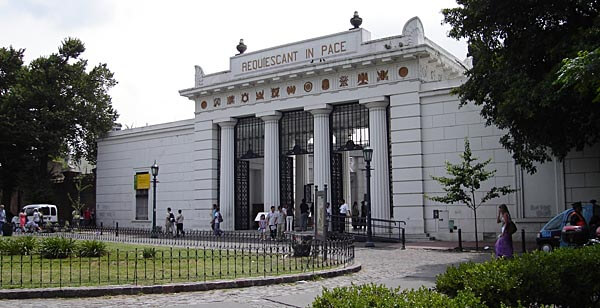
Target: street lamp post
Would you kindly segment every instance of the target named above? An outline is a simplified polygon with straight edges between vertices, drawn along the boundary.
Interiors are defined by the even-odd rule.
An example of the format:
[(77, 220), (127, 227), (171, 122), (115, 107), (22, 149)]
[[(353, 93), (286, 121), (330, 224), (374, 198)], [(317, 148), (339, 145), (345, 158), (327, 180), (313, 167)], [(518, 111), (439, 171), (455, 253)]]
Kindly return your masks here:
[(367, 239), (364, 247), (375, 247), (372, 238), (372, 232), (371, 209), (371, 190), (370, 186), (371, 170), (371, 166), (370, 164), (372, 159), (373, 151), (370, 147), (366, 147), (363, 151), (364, 159), (366, 166), (366, 178), (367, 184), (366, 182), (367, 192), (367, 205), (368, 203), (367, 212)]
[(156, 228), (156, 187), (157, 181), (156, 177), (157, 177), (159, 171), (159, 167), (157, 164), (156, 159), (151, 167), (151, 173), (153, 177), (153, 203), (152, 224), (152, 230), (151, 237), (154, 238), (158, 237), (157, 231)]

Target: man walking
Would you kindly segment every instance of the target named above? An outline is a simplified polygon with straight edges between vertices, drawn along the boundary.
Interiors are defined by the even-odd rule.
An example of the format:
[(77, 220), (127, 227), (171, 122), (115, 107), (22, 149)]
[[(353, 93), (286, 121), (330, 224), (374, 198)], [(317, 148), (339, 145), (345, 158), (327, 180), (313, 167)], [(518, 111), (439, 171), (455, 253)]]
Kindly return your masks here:
[(180, 233), (181, 233), (183, 238), (184, 236), (185, 238), (185, 233), (183, 229), (183, 225), (184, 217), (180, 208), (178, 211), (178, 215), (177, 215), (175, 220), (176, 222), (176, 235), (178, 238)]
[(269, 229), (271, 237), (272, 240), (276, 239), (277, 231), (277, 215), (275, 212), (275, 207), (271, 205), (270, 211), (267, 216), (268, 226), (269, 224)]
[(0, 235), (3, 235), (4, 233), (3, 228), (4, 224), (6, 221), (6, 214), (4, 209), (4, 205), (0, 204)]
[(175, 219), (174, 215), (171, 211), (171, 207), (167, 208), (167, 213), (165, 223), (165, 234), (173, 236), (173, 225), (175, 221)]
[(302, 201), (300, 205), (301, 227), (301, 231), (305, 231), (307, 230), (308, 214), (308, 206), (304, 198)]
[(280, 241), (284, 238), (285, 226), (286, 228), (285, 220), (286, 222), (285, 208), (281, 206), (278, 207), (276, 226), (277, 224), (277, 236)]
[(291, 207), (288, 205), (284, 206), (284, 207), (286, 218), (286, 231), (293, 231), (293, 207)]
[(344, 199), (342, 199), (340, 200), (342, 204), (340, 205), (339, 214), (340, 215), (339, 220), (339, 232), (342, 233), (346, 230), (345, 229), (346, 216), (351, 212), (349, 208)]

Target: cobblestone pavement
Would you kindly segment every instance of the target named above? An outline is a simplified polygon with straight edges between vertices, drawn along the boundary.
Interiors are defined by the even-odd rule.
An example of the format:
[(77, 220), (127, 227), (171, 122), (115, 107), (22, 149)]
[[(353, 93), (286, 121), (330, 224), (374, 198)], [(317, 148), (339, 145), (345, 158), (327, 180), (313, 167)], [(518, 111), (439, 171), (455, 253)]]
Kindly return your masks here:
[(164, 306), (221, 307), (306, 307), (321, 291), (323, 287), (330, 288), (352, 284), (381, 283), (394, 287), (399, 285), (405, 287), (418, 287), (422, 285), (432, 285), (434, 274), (441, 272), (450, 264), (454, 264), (471, 260), (476, 261), (482, 261), (489, 258), (489, 254), (473, 253), (459, 253), (442, 250), (436, 250), (416, 248), (401, 250), (399, 245), (393, 244), (371, 249), (362, 248), (360, 242), (356, 250), (356, 261), (363, 265), (362, 270), (355, 274), (332, 278), (297, 283), (236, 289), (172, 294), (161, 294), (69, 299), (45, 299), (7, 300), (0, 302), (0, 307), (126, 307), (133, 306), (156, 307)]

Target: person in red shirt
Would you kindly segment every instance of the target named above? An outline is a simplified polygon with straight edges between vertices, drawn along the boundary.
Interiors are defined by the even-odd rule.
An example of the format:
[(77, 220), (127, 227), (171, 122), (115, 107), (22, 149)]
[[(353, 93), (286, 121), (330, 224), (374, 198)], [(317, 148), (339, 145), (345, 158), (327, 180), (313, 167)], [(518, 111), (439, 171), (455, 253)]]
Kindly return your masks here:
[(91, 217), (91, 213), (89, 208), (85, 208), (87, 209), (84, 212), (84, 218), (85, 224), (86, 226), (90, 226)]
[(586, 226), (586, 222), (582, 214), (582, 206), (581, 202), (574, 202), (572, 206), (574, 211), (570, 213), (569, 220), (570, 225), (575, 226), (587, 227)]

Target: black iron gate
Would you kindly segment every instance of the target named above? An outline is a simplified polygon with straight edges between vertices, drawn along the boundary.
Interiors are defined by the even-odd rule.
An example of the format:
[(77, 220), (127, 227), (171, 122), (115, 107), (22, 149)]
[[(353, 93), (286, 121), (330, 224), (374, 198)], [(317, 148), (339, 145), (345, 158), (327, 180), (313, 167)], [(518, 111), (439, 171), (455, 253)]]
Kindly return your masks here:
[(344, 198), (343, 183), (343, 164), (342, 153), (337, 153), (335, 152), (331, 154), (331, 184), (329, 189), (331, 190), (331, 204), (333, 213), (339, 213), (339, 209), (340, 201)]
[(286, 205), (290, 208), (293, 207), (294, 201), (294, 184), (293, 161), (293, 157), (281, 156), (280, 159), (280, 196), (280, 205)]
[(234, 210), (235, 220), (235, 230), (246, 230), (250, 228), (249, 222), (250, 216), (249, 183), (249, 161), (243, 160), (236, 160), (235, 167), (236, 176), (235, 177), (235, 206)]

